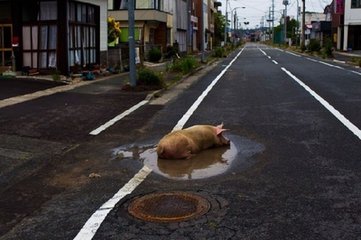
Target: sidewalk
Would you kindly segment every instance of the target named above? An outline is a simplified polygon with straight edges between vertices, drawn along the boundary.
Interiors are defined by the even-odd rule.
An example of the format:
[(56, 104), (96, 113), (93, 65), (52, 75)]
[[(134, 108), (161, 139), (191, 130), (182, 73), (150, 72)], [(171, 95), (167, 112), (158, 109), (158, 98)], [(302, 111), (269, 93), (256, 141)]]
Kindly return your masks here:
[[(44, 96), (48, 96), (53, 94), (67, 91), (72, 90), (79, 87), (86, 86), (92, 84), (100, 84), (109, 89), (114, 88), (120, 89), (122, 85), (124, 85), (127, 78), (128, 73), (122, 73), (101, 77), (99, 77), (95, 80), (87, 81), (81, 81), (70, 84), (60, 83), (62, 82), (56, 82), (52, 80), (34, 80), (37, 79), (33, 77), (29, 78), (20, 77), (20, 78), (0, 79), (0, 99), (0, 108), (6, 107), (12, 105), (39, 98)], [(10, 97), (5, 97), (8, 95)]]
[(356, 50), (354, 51), (345, 52), (339, 51), (335, 51), (333, 52), (334, 58), (334, 60), (346, 63), (348, 63), (352, 62), (353, 58), (361, 58), (361, 50)]

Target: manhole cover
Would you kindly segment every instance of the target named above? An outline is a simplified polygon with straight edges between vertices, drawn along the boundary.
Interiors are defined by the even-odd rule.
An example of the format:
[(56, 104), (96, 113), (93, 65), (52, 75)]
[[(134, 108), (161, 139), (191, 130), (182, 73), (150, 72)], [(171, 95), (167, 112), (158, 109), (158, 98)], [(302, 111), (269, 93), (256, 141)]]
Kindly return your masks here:
[(146, 221), (157, 222), (171, 222), (184, 221), (195, 218), (201, 216), (206, 213), (210, 208), (210, 203), (204, 198), (198, 195), (192, 193), (184, 192), (170, 192), (166, 193), (157, 193), (146, 195), (136, 199), (131, 202), (128, 208), (129, 213), (135, 217), (142, 220)]

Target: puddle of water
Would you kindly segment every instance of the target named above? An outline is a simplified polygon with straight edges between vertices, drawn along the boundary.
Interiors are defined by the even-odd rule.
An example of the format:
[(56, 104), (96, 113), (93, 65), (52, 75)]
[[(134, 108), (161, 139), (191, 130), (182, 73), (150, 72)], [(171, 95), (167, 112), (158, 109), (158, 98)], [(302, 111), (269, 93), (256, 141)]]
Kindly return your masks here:
[(140, 161), (152, 169), (155, 173), (171, 179), (183, 180), (200, 179), (206, 178), (222, 174), (229, 170), (236, 158), (237, 164), (239, 167), (239, 162), (244, 163), (251, 156), (264, 150), (264, 146), (245, 138), (237, 136), (227, 136), (227, 138), (231, 140), (230, 146), (208, 149), (201, 152), (188, 159), (182, 159), (178, 160), (170, 159), (158, 159), (158, 157), (154, 146), (135, 146), (126, 148), (122, 147), (114, 149), (114, 154), (121, 159), (132, 159)]

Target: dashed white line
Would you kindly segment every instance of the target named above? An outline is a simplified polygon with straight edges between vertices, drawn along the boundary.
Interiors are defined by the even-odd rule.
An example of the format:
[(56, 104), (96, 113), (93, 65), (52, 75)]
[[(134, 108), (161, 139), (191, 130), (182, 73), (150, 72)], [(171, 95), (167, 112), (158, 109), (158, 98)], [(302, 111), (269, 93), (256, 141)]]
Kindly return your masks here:
[(274, 60), (272, 60), (273, 63), (277, 65), (278, 65), (278, 62)]
[(126, 116), (130, 114), (142, 106), (148, 103), (150, 101), (148, 100), (143, 100), (137, 104), (110, 120), (106, 123), (94, 130), (89, 133), (91, 135), (97, 135), (101, 132), (105, 130), (109, 127), (116, 123), (116, 122), (120, 120)]
[(259, 48), (258, 48), (266, 57), (267, 55), (267, 53), (261, 49)]
[[(91, 240), (95, 235), (100, 226), (106, 217), (119, 201), (127, 195), (131, 194), (137, 186), (141, 184), (145, 179), (152, 171), (148, 166), (144, 166), (139, 172), (110, 199), (105, 203), (89, 218), (80, 231), (74, 239), (75, 240)], [(203, 92), (189, 109), (177, 123), (173, 130), (182, 129), (185, 124), (189, 119), (193, 113), (211, 90), (214, 86), (239, 56), (243, 52), (244, 47), (227, 66), (222, 71)], [(148, 100), (144, 100), (126, 111), (110, 121), (105, 125), (110, 126), (120, 119), (134, 111), (148, 102)], [(101, 127), (91, 132), (97, 133), (104, 130), (107, 128)]]
[(361, 140), (361, 130), (351, 122), (343, 115), (325, 100), (309, 87), (295, 76), (289, 71), (286, 69), (282, 67), (281, 69), (306, 90), (308, 92), (318, 101), (332, 114), (346, 127), (355, 135)]

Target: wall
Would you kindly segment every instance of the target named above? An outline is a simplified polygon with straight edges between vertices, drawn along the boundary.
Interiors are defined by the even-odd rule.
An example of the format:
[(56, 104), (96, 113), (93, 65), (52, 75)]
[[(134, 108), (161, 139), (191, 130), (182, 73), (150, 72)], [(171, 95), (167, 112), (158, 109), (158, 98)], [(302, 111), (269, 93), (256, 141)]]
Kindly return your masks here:
[(345, 13), (344, 18), (345, 16), (344, 22), (345, 20), (345, 25), (361, 25), (361, 8), (351, 8), (351, 0), (345, 0)]

